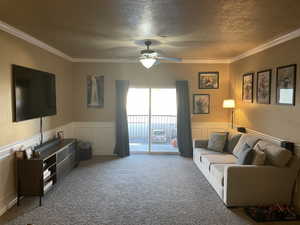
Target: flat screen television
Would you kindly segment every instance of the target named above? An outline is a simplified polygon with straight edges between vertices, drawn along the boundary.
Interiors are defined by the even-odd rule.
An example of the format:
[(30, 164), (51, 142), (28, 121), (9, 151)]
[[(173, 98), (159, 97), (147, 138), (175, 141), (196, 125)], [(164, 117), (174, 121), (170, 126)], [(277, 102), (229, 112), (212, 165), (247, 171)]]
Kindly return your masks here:
[(48, 116), (56, 114), (56, 96), (55, 75), (50, 73), (45, 72), (20, 66), (16, 65), (12, 65), (12, 79), (13, 121), (15, 122)]

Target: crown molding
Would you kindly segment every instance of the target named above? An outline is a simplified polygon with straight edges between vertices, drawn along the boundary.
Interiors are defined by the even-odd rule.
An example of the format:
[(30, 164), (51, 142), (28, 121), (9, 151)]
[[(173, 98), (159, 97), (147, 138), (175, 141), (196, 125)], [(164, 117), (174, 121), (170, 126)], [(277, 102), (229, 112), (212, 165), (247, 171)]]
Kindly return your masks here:
[[(136, 59), (103, 59), (105, 58), (101, 59), (83, 58), (74, 58), (73, 57), (72, 62), (85, 63), (138, 63), (140, 62)], [(204, 59), (190, 58), (192, 59), (187, 58), (183, 58), (181, 62), (169, 61), (162, 60), (161, 63), (184, 63), (189, 64), (187, 63), (206, 64), (226, 64), (230, 62), (230, 60), (228, 59)]]
[[(179, 63), (189, 63), (206, 64), (226, 64), (230, 63), (230, 59), (199, 59), (195, 58), (191, 59), (187, 58), (183, 58), (182, 62)], [(169, 61), (167, 62), (165, 63), (173, 63)]]
[(114, 58), (110, 59), (100, 58), (72, 58), (72, 62), (83, 63), (138, 63), (138, 60), (136, 59), (130, 59)]
[(242, 54), (232, 58), (229, 63), (231, 63), (247, 57), (263, 51), (267, 49), (271, 48), (275, 46), (293, 39), (300, 37), (300, 28), (296, 30), (284, 35), (279, 37), (275, 39), (265, 43), (255, 48), (245, 52)]
[(13, 27), (6, 23), (2, 21), (0, 21), (0, 30), (1, 30), (10, 34), (23, 40), (28, 42), (29, 43), (45, 50), (55, 55), (63, 58), (69, 61), (72, 61), (72, 57), (71, 57), (67, 55), (61, 51), (43, 42), (24, 32), (18, 29)]
[[(0, 20), (0, 30), (1, 30), (21, 39), (31, 44), (41, 48), (55, 55), (63, 58), (71, 62), (90, 63), (138, 63), (138, 59), (117, 59), (119, 58), (113, 59), (79, 58), (74, 58), (51, 46), (22, 31)], [(226, 59), (213, 59), (183, 58), (182, 62), (164, 61), (160, 61), (163, 63), (185, 63), (208, 64), (229, 64), (242, 59), (260, 52), (280, 44), (288, 41), (292, 39), (300, 37), (300, 28), (296, 30), (263, 44), (253, 49), (247, 51), (235, 57), (230, 58)]]

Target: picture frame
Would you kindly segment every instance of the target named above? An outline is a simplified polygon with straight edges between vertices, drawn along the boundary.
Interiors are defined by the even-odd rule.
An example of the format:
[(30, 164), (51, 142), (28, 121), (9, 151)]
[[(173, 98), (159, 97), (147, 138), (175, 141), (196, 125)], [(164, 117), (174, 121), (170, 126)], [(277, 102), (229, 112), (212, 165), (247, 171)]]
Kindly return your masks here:
[(277, 67), (276, 76), (276, 104), (283, 105), (295, 105), (296, 89), (297, 64), (291, 64), (289, 65), (288, 65)]
[(33, 155), (33, 152), (31, 148), (27, 148), (25, 151), (26, 159), (31, 159)]
[(199, 72), (198, 75), (198, 89), (219, 89), (219, 72)]
[(256, 90), (256, 100), (258, 104), (270, 104), (271, 102), (272, 75), (272, 69), (268, 69), (266, 70), (258, 71), (257, 74), (257, 80), (256, 85), (257, 83)]
[(193, 114), (209, 114), (210, 112), (210, 95), (208, 94), (193, 94)]
[(19, 150), (15, 152), (16, 158), (16, 159), (20, 160), (23, 160), (25, 158), (25, 154), (24, 151), (21, 151)]
[(88, 76), (87, 77), (87, 107), (90, 108), (103, 108), (104, 106), (104, 76), (92, 75)]
[(247, 73), (243, 75), (242, 92), (242, 100), (247, 103), (253, 103), (253, 87), (254, 73)]

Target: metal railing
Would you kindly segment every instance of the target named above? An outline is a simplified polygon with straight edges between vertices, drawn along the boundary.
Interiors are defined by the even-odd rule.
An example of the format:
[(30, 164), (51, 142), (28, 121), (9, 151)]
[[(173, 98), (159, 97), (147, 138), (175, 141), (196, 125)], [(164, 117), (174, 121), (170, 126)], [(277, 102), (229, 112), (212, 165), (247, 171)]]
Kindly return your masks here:
[[(149, 143), (149, 133), (151, 132), (150, 139), (152, 143), (166, 144), (170, 144), (172, 140), (176, 139), (177, 135), (177, 120), (175, 115), (151, 115), (151, 117), (148, 115), (128, 115), (128, 126), (130, 143)], [(149, 125), (150, 120), (151, 122), (151, 130), (150, 132)]]

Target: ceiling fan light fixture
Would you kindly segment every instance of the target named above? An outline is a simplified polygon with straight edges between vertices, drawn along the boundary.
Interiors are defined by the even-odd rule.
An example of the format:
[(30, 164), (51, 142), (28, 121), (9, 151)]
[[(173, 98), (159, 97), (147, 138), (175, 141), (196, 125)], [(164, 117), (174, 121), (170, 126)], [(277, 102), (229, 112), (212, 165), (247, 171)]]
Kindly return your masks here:
[(148, 69), (150, 68), (155, 64), (156, 60), (157, 59), (152, 58), (148, 58), (144, 57), (142, 58), (139, 59), (139, 60), (144, 67)]

